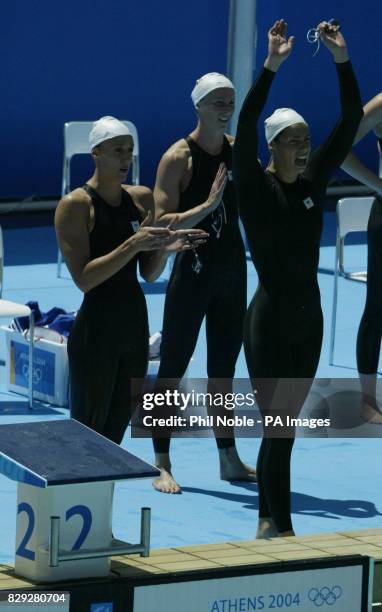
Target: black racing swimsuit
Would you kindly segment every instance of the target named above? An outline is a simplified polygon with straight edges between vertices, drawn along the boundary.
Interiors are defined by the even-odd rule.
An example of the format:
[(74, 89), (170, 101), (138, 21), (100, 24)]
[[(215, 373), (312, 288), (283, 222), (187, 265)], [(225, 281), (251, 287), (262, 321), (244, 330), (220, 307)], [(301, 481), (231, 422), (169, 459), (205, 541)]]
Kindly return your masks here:
[[(322, 318), (317, 273), (323, 214), (322, 209), (328, 181), (350, 151), (362, 114), (362, 107), (357, 84), (350, 62), (336, 64), (339, 79), (341, 98), (341, 118), (326, 141), (311, 154), (306, 171), (294, 183), (286, 184), (261, 167), (257, 159), (258, 142), (257, 123), (266, 101), (275, 73), (265, 68), (248, 94), (240, 114), (234, 150), (234, 175), (240, 215), (244, 225), (252, 259), (259, 276), (259, 285), (247, 313), (244, 336), (244, 343), (249, 374), (255, 379), (258, 405), (263, 415), (275, 410), (277, 414), (297, 416), (307, 395), (319, 361), (322, 339)], [(278, 533), (289, 531), (292, 527), (290, 512), (290, 459), (293, 443), (293, 430), (289, 438), (271, 437), (267, 432), (261, 443), (257, 466), (260, 518), (271, 517)], [(286, 385), (287, 392), (274, 395), (280, 384)], [(299, 384), (287, 387), (288, 379), (297, 380)]]
[(194, 350), (202, 321), (206, 315), (207, 334), (208, 376), (212, 378), (233, 378), (235, 365), (242, 341), (242, 329), (246, 303), (246, 264), (244, 247), (238, 224), (238, 214), (231, 174), (232, 148), (225, 138), (222, 154), (211, 156), (201, 149), (190, 137), (187, 141), (191, 151), (193, 168), (192, 178), (185, 192), (180, 195), (179, 212), (184, 212), (207, 200), (213, 182), (221, 162), (225, 161), (230, 176), (220, 206), (197, 225), (209, 233), (208, 241), (197, 250), (197, 257), (190, 251), (181, 253), (176, 256), (166, 296), (159, 377), (181, 378), (185, 372)]
[[(363, 374), (377, 374), (380, 351), (382, 332), (382, 197), (378, 196), (373, 203), (369, 219), (367, 231), (368, 243), (367, 286), (367, 294), (365, 307), (358, 331), (357, 342), (357, 363), (358, 371)], [(382, 151), (382, 143), (380, 140), (380, 147)]]
[(247, 317), (247, 356), (251, 375), (270, 376), (314, 376), (320, 347), (317, 341), (316, 356), (308, 355), (302, 375), (285, 364), (284, 360), (265, 369), (252, 353), (253, 343), (267, 347), (270, 341), (291, 346), (305, 341), (320, 326), (321, 312), (317, 273), (323, 214), (322, 210), (327, 184), (331, 176), (340, 165), (350, 149), (362, 112), (357, 85), (350, 62), (336, 64), (340, 85), (342, 116), (332, 132), (323, 144), (311, 154), (306, 171), (293, 183), (284, 183), (262, 168), (257, 159), (257, 123), (266, 101), (275, 73), (264, 68), (245, 100), (239, 119), (238, 131), (234, 149), (234, 173), (240, 214), (244, 225), (252, 258), (259, 277), (259, 285)]
[[(148, 328), (146, 302), (137, 277), (137, 255), (114, 275), (85, 294), (68, 342), (68, 349), (70, 373), (70, 400), (71, 416), (117, 443), (121, 442), (131, 414), (131, 378), (143, 379), (146, 372), (148, 356)], [(130, 195), (123, 189), (120, 207), (113, 207), (106, 203), (93, 188), (86, 184), (84, 188), (91, 197), (95, 215), (95, 224), (89, 238), (91, 259), (95, 259), (111, 252), (137, 231), (141, 222), (141, 216)]]
[[(238, 213), (232, 177), (232, 147), (225, 137), (222, 152), (217, 155), (210, 155), (198, 146), (189, 136), (187, 141), (192, 157), (192, 177), (186, 190), (180, 195), (179, 212), (184, 212), (206, 201), (221, 162), (225, 162), (228, 172), (228, 179), (222, 202), (214, 212), (206, 216), (196, 227), (210, 233), (206, 243), (197, 249), (197, 256), (189, 250), (176, 256), (166, 295), (161, 348), (161, 362), (158, 374), (159, 379), (181, 379), (185, 373), (195, 348), (202, 323), (206, 316), (207, 358), (207, 372), (210, 379), (218, 378), (233, 379), (235, 366), (242, 342), (244, 317), (246, 308), (246, 262), (245, 251), (238, 224)], [(162, 447), (158, 452), (165, 452)]]

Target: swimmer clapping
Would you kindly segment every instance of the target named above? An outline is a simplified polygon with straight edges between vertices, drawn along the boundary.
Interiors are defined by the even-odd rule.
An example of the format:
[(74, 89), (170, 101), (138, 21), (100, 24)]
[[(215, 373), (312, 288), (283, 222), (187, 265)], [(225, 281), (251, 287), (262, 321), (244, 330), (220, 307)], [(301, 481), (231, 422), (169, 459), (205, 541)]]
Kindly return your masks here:
[(198, 230), (174, 230), (171, 223), (161, 228), (154, 225), (154, 206), (152, 192), (146, 187), (121, 184), (126, 180), (133, 153), (133, 139), (125, 124), (112, 117), (104, 117), (94, 123), (89, 138), (89, 150), (95, 163), (95, 172), (83, 187), (73, 190), (59, 202), (55, 217), (55, 226), (60, 247), (73, 280), (84, 293), (84, 299), (75, 321), (68, 343), (70, 378), (70, 402), (71, 416), (117, 443), (121, 442), (130, 418), (132, 408), (131, 379), (144, 379), (148, 361), (148, 328), (145, 298), (137, 278), (137, 263), (144, 279), (154, 281), (164, 267), (168, 253), (175, 250), (189, 250), (205, 241), (207, 234)]
[[(159, 165), (154, 192), (157, 218), (166, 223), (177, 217), (176, 227), (199, 227), (209, 233), (209, 240), (196, 252), (180, 253), (176, 258), (166, 293), (161, 348), (161, 360), (156, 389), (177, 386), (184, 375), (195, 348), (204, 317), (206, 326), (208, 393), (231, 393), (237, 358), (241, 349), (244, 318), (246, 309), (246, 286), (247, 272), (245, 251), (239, 228), (237, 205), (232, 177), (232, 152), (233, 138), (225, 133), (234, 110), (235, 98), (234, 86), (225, 75), (213, 72), (198, 78), (191, 95), (197, 116), (197, 124), (191, 134), (173, 144), (163, 157)], [(221, 479), (255, 481), (255, 470), (241, 460), (236, 446), (233, 426), (220, 433), (215, 426)], [(173, 477), (170, 456), (171, 430), (153, 430), (156, 466), (161, 469), (161, 475), (153, 483), (158, 492), (179, 493), (182, 489)], [(208, 405), (208, 412), (213, 416), (215, 407)]]

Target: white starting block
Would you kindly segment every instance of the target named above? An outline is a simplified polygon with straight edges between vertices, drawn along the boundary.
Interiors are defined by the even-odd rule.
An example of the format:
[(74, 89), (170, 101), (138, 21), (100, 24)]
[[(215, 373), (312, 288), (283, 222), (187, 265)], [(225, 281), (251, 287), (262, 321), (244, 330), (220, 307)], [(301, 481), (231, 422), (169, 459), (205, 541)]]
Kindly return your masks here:
[(15, 571), (19, 575), (38, 582), (54, 582), (76, 578), (108, 576), (111, 556), (130, 554), (149, 555), (150, 541), (150, 509), (142, 508), (140, 543), (134, 546), (120, 541), (113, 545), (111, 524), (114, 481), (154, 477), (160, 474), (158, 470), (73, 419), (46, 422), (13, 424), (0, 426), (0, 473), (18, 482)]

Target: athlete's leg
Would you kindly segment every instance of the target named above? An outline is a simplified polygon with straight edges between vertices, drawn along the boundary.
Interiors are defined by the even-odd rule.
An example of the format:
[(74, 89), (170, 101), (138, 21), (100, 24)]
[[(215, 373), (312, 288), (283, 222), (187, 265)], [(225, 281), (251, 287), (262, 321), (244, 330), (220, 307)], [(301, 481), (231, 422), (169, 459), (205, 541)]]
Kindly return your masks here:
[[(301, 330), (302, 334), (307, 334), (305, 339), (299, 338), (290, 348), (292, 379), (286, 381), (286, 395), (288, 399), (287, 413), (291, 418), (296, 418), (300, 411), (310, 390), (318, 365), (321, 350), (323, 330), (322, 316), (320, 312), (307, 326), (306, 330)], [(273, 490), (270, 497), (271, 514), (279, 536), (294, 535), (291, 519), (290, 496), (291, 487), (290, 482), (291, 478), (290, 473), (291, 454), (295, 436), (294, 427), (284, 428), (282, 434), (289, 437), (275, 438), (270, 439), (269, 456), (267, 464), (268, 472), (265, 476), (269, 482), (275, 482), (281, 477), (278, 495), (274, 499), (275, 490)], [(286, 467), (280, 476), (279, 463)]]
[(125, 341), (129, 343), (127, 351), (120, 357), (113, 387), (113, 391), (108, 414), (102, 433), (106, 437), (119, 444), (121, 443), (135, 407), (135, 403), (139, 395), (138, 385), (143, 381), (147, 370), (148, 358), (148, 331), (143, 327), (139, 333), (139, 328), (136, 328)]
[[(213, 279), (214, 291), (207, 308), (206, 321), (207, 367), (207, 372), (211, 391), (232, 393), (232, 380), (234, 376), (236, 363), (243, 341), (243, 331), (246, 308), (246, 279), (238, 270), (236, 274), (229, 268), (225, 274), (221, 273), (218, 279)], [(217, 438), (217, 444), (219, 448), (234, 446), (234, 428), (229, 431), (226, 439)], [(210, 407), (210, 414), (215, 416), (215, 411)], [(220, 415), (226, 411), (220, 409)]]
[[(225, 274), (221, 274), (218, 280), (214, 279), (214, 294), (208, 306), (206, 321), (208, 391), (213, 398), (216, 393), (222, 394), (233, 393), (232, 380), (234, 376), (236, 363), (242, 344), (244, 322), (246, 307), (246, 270), (243, 265), (243, 270), (228, 268)], [(224, 437), (219, 436), (219, 427), (215, 426), (214, 429), (219, 453), (220, 469), (220, 475), (223, 480), (245, 480), (252, 481), (256, 480), (256, 473), (254, 469), (241, 461), (236, 448), (233, 427), (225, 428)], [(212, 405), (208, 405), (209, 415), (213, 417), (215, 425), (217, 415), (227, 414), (227, 410), (220, 406), (216, 408)], [(233, 412), (228, 412), (231, 417)]]
[[(274, 537), (281, 531), (287, 531), (291, 528), (290, 517), (290, 457), (293, 445), (293, 438), (281, 437), (288, 434), (281, 427), (277, 427), (265, 430), (257, 462), (258, 493), (259, 499), (259, 522), (257, 532), (257, 537)], [(246, 355), (252, 377), (258, 405), (264, 422), (265, 416), (285, 416), (288, 411), (289, 405), (284, 382), (289, 381), (292, 373), (292, 358), (290, 348), (279, 338), (273, 338), (271, 342), (264, 344), (251, 342), (251, 349), (246, 345)], [(282, 373), (284, 377), (272, 377), (271, 373)]]
[(96, 313), (81, 308), (76, 318), (68, 343), (68, 352), (70, 375), (70, 403), (71, 417), (79, 421), (98, 432), (102, 433), (110, 405), (118, 360), (117, 352), (109, 346), (110, 340), (108, 333), (97, 321)]
[(382, 325), (382, 202), (376, 200), (373, 205), (368, 224), (368, 248), (367, 293), (365, 308), (359, 327), (357, 339), (357, 365), (359, 373), (362, 391), (362, 396), (361, 416), (367, 421), (378, 424), (382, 424), (382, 416), (376, 398), (376, 392), (377, 372), (381, 345)]
[[(157, 391), (175, 387), (185, 373), (195, 348), (203, 319), (205, 315), (208, 296), (208, 284), (207, 279), (201, 278), (193, 271), (188, 278), (183, 278), (178, 274), (174, 273), (170, 280), (165, 302), (161, 349), (161, 358), (156, 387)], [(153, 485), (158, 491), (168, 493), (180, 493), (180, 487), (173, 478), (171, 471), (171, 463), (169, 453), (171, 434), (170, 428), (153, 430), (153, 441), (155, 456), (155, 464), (161, 471), (161, 476), (153, 481)], [(167, 409), (165, 416), (170, 416), (174, 412)], [(156, 410), (154, 416), (164, 416)]]
[[(260, 293), (253, 301), (246, 320), (245, 347), (249, 372), (254, 381), (258, 404), (263, 417), (270, 415), (283, 417), (287, 415), (296, 416), (300, 411), (318, 364), (322, 337), (322, 317), (318, 315), (307, 328), (313, 330), (312, 334), (307, 333), (306, 339), (301, 336), (297, 341), (290, 343), (279, 333), (275, 324), (271, 327), (264, 325), (272, 314), (271, 309), (262, 310), (264, 300)], [(269, 527), (273, 525), (279, 535), (293, 534), (290, 512), (290, 460), (294, 439), (294, 431), (274, 428), (271, 432), (265, 432), (265, 439), (262, 443), (258, 460), (259, 518), (258, 537), (264, 537), (271, 532)], [(303, 383), (298, 379), (305, 379)]]

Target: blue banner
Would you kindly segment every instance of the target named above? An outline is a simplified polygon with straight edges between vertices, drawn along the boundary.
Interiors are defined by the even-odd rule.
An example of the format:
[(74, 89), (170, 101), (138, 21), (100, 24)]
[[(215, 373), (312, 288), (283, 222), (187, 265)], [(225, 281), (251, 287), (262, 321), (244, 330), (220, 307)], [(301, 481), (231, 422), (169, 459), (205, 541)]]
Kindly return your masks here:
[[(33, 390), (47, 395), (54, 396), (55, 390), (55, 354), (38, 348), (34, 348), (33, 365)], [(10, 346), (11, 369), (10, 372), (10, 383), (27, 388), (28, 386), (29, 362), (28, 358), (29, 352), (29, 346), (12, 340)]]

